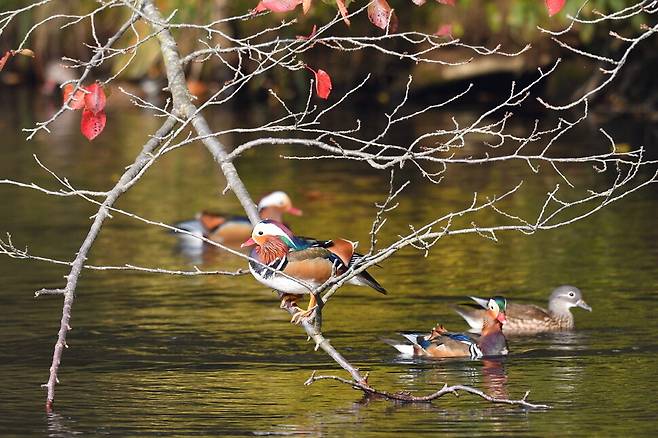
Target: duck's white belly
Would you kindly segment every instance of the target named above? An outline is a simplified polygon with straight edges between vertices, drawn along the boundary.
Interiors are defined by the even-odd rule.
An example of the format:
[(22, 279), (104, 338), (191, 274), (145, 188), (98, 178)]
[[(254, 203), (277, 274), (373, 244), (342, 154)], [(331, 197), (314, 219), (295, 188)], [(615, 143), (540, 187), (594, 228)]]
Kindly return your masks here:
[[(283, 293), (296, 294), (307, 294), (311, 292), (307, 287), (300, 283), (277, 273), (266, 277), (255, 271), (250, 263), (249, 269), (252, 274), (259, 282), (268, 287)], [(316, 282), (308, 281), (304, 281), (314, 288), (320, 285)]]

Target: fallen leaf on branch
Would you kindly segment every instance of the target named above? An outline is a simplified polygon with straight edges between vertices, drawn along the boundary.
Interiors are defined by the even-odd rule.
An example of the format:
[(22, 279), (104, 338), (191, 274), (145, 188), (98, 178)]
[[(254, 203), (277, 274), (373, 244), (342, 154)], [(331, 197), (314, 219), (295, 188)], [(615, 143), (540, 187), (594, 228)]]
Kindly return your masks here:
[(84, 99), (84, 103), (85, 109), (90, 111), (95, 114), (96, 114), (103, 110), (105, 106), (106, 102), (106, 97), (103, 89), (101, 85), (97, 83), (94, 83), (85, 88), (89, 92), (85, 94)]
[(435, 36), (444, 37), (448, 37), (453, 38), (452, 35), (452, 24), (444, 24), (439, 26), (438, 30), (434, 33)]
[(332, 84), (331, 79), (328, 73), (322, 69), (314, 70), (310, 66), (305, 66), (306, 68), (314, 73), (315, 77), (316, 92), (318, 96), (323, 99), (327, 99), (332, 89)]
[(7, 51), (0, 59), (0, 72), (4, 67), (4, 66), (8, 59), (12, 56), (12, 52), (11, 51)]
[(549, 14), (549, 18), (558, 13), (559, 13), (564, 6), (566, 2), (566, 0), (545, 0), (545, 3)]
[(94, 113), (86, 108), (83, 112), (81, 122), (81, 132), (87, 139), (91, 141), (99, 135), (103, 130), (105, 126), (106, 122), (106, 115), (104, 111), (100, 111), (96, 113)]
[(386, 0), (374, 0), (368, 7), (368, 16), (370, 21), (376, 26), (383, 30), (389, 29), (392, 32), (396, 32), (398, 21), (393, 9), (389, 5)]
[[(83, 91), (79, 88), (75, 93), (74, 98), (67, 104), (71, 109), (76, 110), (84, 108), (85, 104), (85, 95)], [(68, 84), (64, 87), (63, 94), (63, 103), (66, 103), (74, 89), (75, 88), (73, 84)]]
[(315, 72), (316, 82), (316, 91), (319, 97), (323, 99), (327, 99), (332, 89), (331, 79), (328, 73), (321, 69), (317, 69), (319, 71)]
[(339, 11), (342, 17), (347, 26), (351, 26), (351, 23), (347, 16), (348, 16), (348, 11), (345, 4), (344, 0), (336, 0), (336, 4)]
[(294, 10), (304, 0), (261, 0), (257, 5), (252, 11), (254, 13), (262, 12), (267, 10), (278, 13), (283, 12), (288, 12)]

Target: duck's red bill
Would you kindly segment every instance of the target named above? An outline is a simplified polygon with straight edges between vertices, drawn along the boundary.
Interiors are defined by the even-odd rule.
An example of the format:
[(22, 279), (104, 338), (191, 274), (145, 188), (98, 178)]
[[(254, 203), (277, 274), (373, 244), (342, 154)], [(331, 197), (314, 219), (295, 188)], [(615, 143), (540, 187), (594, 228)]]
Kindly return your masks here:
[(249, 238), (248, 240), (241, 244), (241, 247), (246, 247), (255, 245), (257, 243), (252, 239), (254, 238)]
[(287, 211), (288, 213), (296, 216), (300, 216), (303, 214), (302, 210), (299, 209), (295, 207), (291, 206)]
[(505, 313), (501, 312), (500, 312), (496, 318), (501, 324), (506, 322), (507, 321)]

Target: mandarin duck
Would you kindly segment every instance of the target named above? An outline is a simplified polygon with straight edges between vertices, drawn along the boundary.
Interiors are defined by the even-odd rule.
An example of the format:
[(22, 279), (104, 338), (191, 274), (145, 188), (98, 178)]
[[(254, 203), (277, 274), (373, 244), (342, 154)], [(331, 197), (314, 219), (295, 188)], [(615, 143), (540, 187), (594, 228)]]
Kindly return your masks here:
[[(193, 236), (204, 237), (219, 243), (232, 244), (238, 244), (249, 238), (253, 227), (246, 216), (230, 215), (206, 211), (197, 214), (195, 219), (178, 223), (175, 227), (191, 232), (194, 236), (183, 234), (179, 235), (186, 246), (203, 246), (203, 241)], [(261, 219), (271, 219), (281, 222), (284, 214), (286, 213), (298, 216), (302, 215), (302, 211), (293, 205), (288, 195), (282, 191), (275, 191), (262, 198), (258, 204), (258, 211)]]
[(482, 335), (472, 335), (448, 332), (442, 325), (437, 325), (430, 334), (412, 333), (402, 333), (403, 337), (407, 339), (412, 344), (401, 344), (394, 341), (386, 341), (403, 354), (407, 355), (437, 357), (469, 357), (473, 359), (479, 359), (485, 357), (508, 355), (507, 342), (502, 330), (503, 325), (506, 320), (506, 300), (502, 297), (493, 297), (487, 301), (487, 308), (480, 322)]
[[(281, 306), (284, 307), (287, 303), (295, 305), (300, 295), (311, 293), (308, 310), (297, 312), (290, 322), (299, 322), (304, 318), (310, 317), (317, 306), (317, 299), (310, 291), (321, 285), (334, 275), (340, 275), (347, 271), (356, 261), (361, 256), (354, 252), (355, 243), (345, 239), (321, 240), (294, 236), (286, 226), (272, 219), (265, 219), (255, 225), (249, 239), (242, 244), (243, 247), (251, 246), (249, 265), (250, 272), (259, 282), (283, 294)], [(383, 294), (388, 293), (369, 273), (363, 271), (347, 282), (354, 285), (368, 286)], [(280, 274), (281, 273), (300, 280), (306, 285)]]
[[(507, 307), (507, 321), (503, 330), (506, 335), (513, 335), (534, 334), (544, 332), (570, 330), (574, 329), (574, 319), (570, 309), (576, 306), (591, 312), (592, 308), (583, 300), (581, 291), (576, 286), (564, 285), (553, 290), (549, 298), (547, 310), (532, 304), (523, 304), (509, 303)], [(471, 327), (470, 331), (476, 333), (480, 331), (484, 310), (461, 307), (455, 307), (456, 312), (464, 318)], [(486, 308), (487, 300), (475, 297), (470, 297), (480, 306)]]

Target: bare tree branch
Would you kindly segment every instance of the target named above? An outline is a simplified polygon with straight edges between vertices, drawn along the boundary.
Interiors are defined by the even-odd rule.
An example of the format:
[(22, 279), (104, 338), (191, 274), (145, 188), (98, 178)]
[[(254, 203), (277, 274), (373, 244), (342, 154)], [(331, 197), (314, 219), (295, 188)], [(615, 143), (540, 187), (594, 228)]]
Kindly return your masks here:
[(305, 383), (308, 386), (319, 380), (334, 380), (350, 386), (355, 389), (363, 391), (365, 395), (370, 396), (381, 397), (389, 400), (408, 403), (429, 403), (442, 397), (447, 394), (452, 394), (458, 397), (460, 391), (476, 395), (487, 401), (496, 404), (502, 404), (517, 405), (531, 409), (550, 409), (551, 406), (544, 404), (535, 404), (527, 401), (529, 391), (520, 399), (510, 399), (494, 397), (487, 394), (482, 391), (472, 387), (464, 385), (455, 385), (449, 386), (446, 384), (439, 390), (433, 393), (423, 396), (416, 396), (408, 392), (390, 392), (378, 390), (366, 383), (345, 379), (338, 376), (330, 375), (316, 375), (315, 370)]
[(146, 143), (132, 165), (126, 170), (112, 190), (108, 194), (95, 216), (94, 221), (75, 258), (71, 265), (71, 271), (66, 277), (67, 281), (64, 289), (64, 300), (60, 328), (54, 350), (49, 379), (46, 384), (47, 392), (46, 408), (51, 411), (54, 400), (55, 386), (58, 381), (57, 376), (63, 350), (66, 345), (66, 337), (70, 327), (71, 310), (75, 297), (75, 292), (80, 274), (89, 252), (100, 230), (105, 219), (109, 216), (108, 209), (126, 190), (125, 186), (148, 160), (148, 154), (157, 147), (161, 138), (168, 134), (173, 128), (176, 122), (174, 119), (167, 119), (153, 138)]

